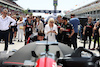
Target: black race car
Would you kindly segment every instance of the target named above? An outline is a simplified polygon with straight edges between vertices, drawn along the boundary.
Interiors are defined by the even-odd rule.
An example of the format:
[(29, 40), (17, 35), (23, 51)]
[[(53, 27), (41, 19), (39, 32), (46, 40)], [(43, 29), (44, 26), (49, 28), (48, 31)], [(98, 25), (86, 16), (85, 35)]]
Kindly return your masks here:
[[(68, 46), (64, 44), (58, 42), (54, 42), (40, 41), (35, 41), (37, 42), (30, 43), (20, 49), (7, 59), (6, 60), (2, 60), (1, 66), (2, 65), (4, 67), (6, 66), (15, 67), (13, 66), (18, 67), (99, 67), (100, 65), (99, 66), (99, 61), (100, 57), (98, 55), (98, 57), (90, 51), (82, 47), (77, 48), (79, 49), (74, 50), (72, 49)], [(86, 56), (87, 53), (90, 56)]]

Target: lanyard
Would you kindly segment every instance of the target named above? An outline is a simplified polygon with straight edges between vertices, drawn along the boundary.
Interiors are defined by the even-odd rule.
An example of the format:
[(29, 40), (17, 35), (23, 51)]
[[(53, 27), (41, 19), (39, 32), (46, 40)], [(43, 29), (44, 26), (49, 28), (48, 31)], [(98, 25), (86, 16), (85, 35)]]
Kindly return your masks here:
[[(50, 26), (50, 31), (53, 31), (53, 27), (51, 28)], [(52, 37), (52, 32), (51, 35)]]
[(53, 28), (54, 27), (50, 28), (50, 31), (54, 30), (53, 29)]

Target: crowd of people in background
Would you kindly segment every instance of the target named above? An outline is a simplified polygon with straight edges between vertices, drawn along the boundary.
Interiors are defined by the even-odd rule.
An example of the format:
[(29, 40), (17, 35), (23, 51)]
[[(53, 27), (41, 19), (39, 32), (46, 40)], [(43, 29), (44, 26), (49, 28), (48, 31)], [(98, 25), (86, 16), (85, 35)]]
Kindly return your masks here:
[[(3, 9), (2, 14), (0, 17), (0, 43), (2, 38), (5, 42), (5, 49), (3, 50), (8, 50), (8, 41), (11, 44), (15, 44), (12, 42), (17, 40), (16, 39), (17, 35), (18, 37), (18, 42), (22, 42), (25, 41), (25, 44), (26, 46), (28, 41), (29, 43), (29, 38), (32, 34), (33, 35), (35, 36), (32, 38), (31, 37), (32, 41), (33, 42), (37, 40), (39, 41), (43, 40), (47, 40), (53, 42), (59, 42), (64, 43), (64, 44), (69, 46), (70, 48), (72, 44), (75, 50), (77, 47), (77, 36), (79, 31), (78, 30), (78, 26), (80, 25), (80, 21), (79, 19), (75, 17), (75, 14), (71, 14), (71, 18), (70, 20), (65, 16), (58, 15), (56, 19), (52, 17), (51, 18), (50, 17), (48, 21), (44, 21), (44, 19), (40, 16), (26, 15), (25, 17), (21, 15), (20, 14), (18, 18), (15, 13), (15, 15), (10, 14), (12, 13), (10, 11), (9, 13), (7, 9)], [(83, 47), (85, 48), (87, 37), (89, 37), (89, 45), (88, 49), (95, 50), (96, 41), (98, 41), (98, 45), (97, 48), (98, 50), (100, 46), (99, 44), (100, 28), (100, 22), (98, 21), (94, 23), (93, 24), (92, 17), (88, 17), (88, 20), (81, 31), (84, 31), (80, 34), (83, 36), (84, 44), (83, 42)], [(91, 39), (92, 35), (94, 39), (94, 45), (92, 49), (90, 48), (91, 44)], [(22, 39), (24, 39), (23, 36), (25, 36), (25, 40)], [(36, 37), (35, 35), (36, 33), (37, 35)], [(18, 35), (16, 34), (18, 33)]]

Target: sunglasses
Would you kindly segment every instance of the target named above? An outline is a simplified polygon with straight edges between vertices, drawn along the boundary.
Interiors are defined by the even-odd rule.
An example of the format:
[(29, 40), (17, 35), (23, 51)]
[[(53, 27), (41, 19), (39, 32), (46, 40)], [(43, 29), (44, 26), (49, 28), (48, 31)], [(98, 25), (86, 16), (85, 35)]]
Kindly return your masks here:
[(51, 22), (49, 23), (53, 23), (55, 22)]
[(7, 14), (5, 11), (4, 14)]

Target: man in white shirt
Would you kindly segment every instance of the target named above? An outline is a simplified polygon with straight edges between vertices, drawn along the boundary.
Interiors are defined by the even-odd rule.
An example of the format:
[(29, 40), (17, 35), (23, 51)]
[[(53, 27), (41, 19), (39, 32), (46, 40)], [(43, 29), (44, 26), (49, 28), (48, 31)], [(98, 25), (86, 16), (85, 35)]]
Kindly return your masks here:
[[(0, 40), (1, 38), (5, 40), (5, 46), (4, 50), (8, 50), (8, 40), (9, 28), (11, 26), (15, 26), (13, 25), (17, 22), (9, 16), (7, 16), (8, 10), (7, 9), (3, 9), (2, 16), (0, 16)], [(12, 22), (11, 24), (10, 26), (10, 22)]]

